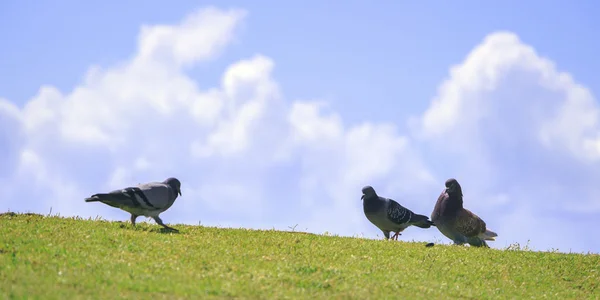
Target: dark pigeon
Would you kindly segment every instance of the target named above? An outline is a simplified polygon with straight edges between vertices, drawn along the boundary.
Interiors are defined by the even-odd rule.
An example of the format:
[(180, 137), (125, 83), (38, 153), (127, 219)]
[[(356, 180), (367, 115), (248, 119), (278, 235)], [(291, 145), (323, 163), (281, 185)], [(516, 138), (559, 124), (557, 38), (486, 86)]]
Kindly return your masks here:
[(482, 247), (489, 247), (485, 240), (494, 241), (498, 234), (486, 228), (486, 223), (476, 215), (467, 209), (463, 208), (463, 196), (461, 187), (455, 178), (450, 178), (445, 183), (445, 189), (439, 197), (432, 213), (431, 218), (440, 232), (447, 237), (452, 240), (455, 244), (460, 245), (467, 243), (473, 246)]
[(390, 239), (390, 231), (396, 234), (391, 238), (396, 240), (402, 231), (411, 225), (423, 228), (430, 228), (433, 224), (427, 216), (416, 214), (401, 205), (394, 200), (378, 196), (374, 189), (370, 186), (367, 186), (362, 189), (363, 210), (367, 219), (382, 231), (386, 239)]
[(165, 225), (158, 215), (170, 208), (181, 193), (181, 184), (179, 180), (175, 178), (169, 178), (162, 182), (153, 182), (139, 185), (135, 187), (130, 187), (106, 193), (99, 193), (85, 199), (86, 202), (101, 202), (110, 206), (118, 208), (131, 213), (131, 222), (135, 227), (135, 222), (138, 216), (144, 216), (153, 218), (157, 223), (167, 229), (178, 231), (178, 230)]

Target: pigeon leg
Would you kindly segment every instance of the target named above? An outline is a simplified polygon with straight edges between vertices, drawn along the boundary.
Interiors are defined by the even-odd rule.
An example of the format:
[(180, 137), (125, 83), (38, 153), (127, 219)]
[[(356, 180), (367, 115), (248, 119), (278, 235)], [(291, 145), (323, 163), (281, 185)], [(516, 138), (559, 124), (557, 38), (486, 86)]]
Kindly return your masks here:
[(392, 239), (397, 241), (399, 236), (400, 234), (401, 236), (400, 232), (396, 232), (392, 238)]
[(180, 231), (176, 229), (168, 226), (164, 224), (162, 220), (157, 216), (156, 217), (152, 217), (156, 222), (158, 224), (162, 226), (167, 229), (177, 232), (179, 232)]
[(130, 218), (132, 225), (133, 226), (135, 227), (136, 223), (136, 220), (138, 216), (134, 214), (131, 214), (131, 220)]

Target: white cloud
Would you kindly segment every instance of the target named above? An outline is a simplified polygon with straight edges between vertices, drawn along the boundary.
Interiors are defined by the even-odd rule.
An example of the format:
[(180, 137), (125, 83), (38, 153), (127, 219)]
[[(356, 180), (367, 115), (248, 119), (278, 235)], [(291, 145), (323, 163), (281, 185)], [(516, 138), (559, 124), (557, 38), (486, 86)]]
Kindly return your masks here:
[(522, 128), (526, 132), (512, 131), (496, 132), (502, 138), (513, 139), (513, 133), (527, 134), (529, 138), (540, 142), (551, 150), (567, 150), (575, 157), (596, 160), (600, 157), (600, 148), (596, 147), (599, 142), (598, 106), (590, 91), (575, 82), (569, 74), (559, 72), (551, 61), (538, 55), (532, 47), (522, 43), (515, 34), (504, 32), (498, 32), (488, 36), (483, 43), (474, 49), (461, 65), (452, 68), (450, 78), (442, 84), (438, 96), (422, 117), (422, 134), (428, 138), (437, 138), (450, 134), (458, 141), (449, 146), (460, 147), (461, 142), (468, 143), (478, 139), (482, 131), (479, 125), (487, 122), (518, 121), (527, 122), (528, 128)]
[(224, 47), (230, 43), (234, 36), (235, 30), (239, 26), (239, 22), (246, 16), (247, 12), (236, 9), (224, 11), (213, 7), (208, 7), (197, 11), (189, 15), (180, 23), (176, 25), (163, 25), (143, 26), (139, 38), (139, 48), (136, 58), (142, 64), (162, 62), (167, 67), (176, 67), (193, 64), (200, 60), (208, 59), (220, 52)]
[[(540, 236), (545, 231), (567, 234), (600, 210), (595, 186), (598, 181), (598, 106), (592, 94), (510, 33), (492, 33), (468, 55), (464, 62), (453, 68), (428, 110), (412, 120), (409, 134), (399, 131), (405, 125), (370, 122), (344, 125), (343, 116), (320, 101), (291, 101), (285, 98), (272, 74), (276, 62), (260, 53), (227, 66), (218, 86), (202, 90), (186, 70), (201, 62), (215, 58), (233, 40), (247, 13), (241, 10), (221, 10), (209, 7), (190, 14), (180, 24), (143, 26), (135, 55), (128, 61), (109, 68), (91, 67), (83, 83), (67, 93), (46, 85), (21, 109), (0, 98), (0, 145), (9, 150), (0, 162), (13, 165), (4, 169), (0, 209), (47, 211), (50, 207), (64, 215), (103, 216), (114, 219), (126, 219), (126, 214), (107, 206), (84, 203), (82, 199), (94, 192), (175, 176), (183, 181), (183, 197), (165, 214), (164, 221), (227, 225), (283, 228), (297, 224), (312, 231), (373, 236), (380, 233), (362, 216), (359, 190), (369, 183), (381, 194), (395, 199), (418, 213), (429, 214), (446, 178), (455, 176), (464, 185), (466, 205), (485, 219), (500, 235), (497, 246), (530, 239), (539, 247), (549, 248), (553, 238)], [(441, 239), (437, 231), (413, 228), (404, 233), (403, 239)], [(597, 242), (571, 238), (572, 249), (600, 248)], [(557, 246), (567, 249), (565, 242), (556, 239)]]
[[(269, 112), (278, 109), (279, 94), (277, 85), (271, 77), (271, 74), (274, 64), (270, 59), (261, 55), (256, 55), (251, 59), (238, 62), (229, 67), (222, 79), (221, 103), (224, 107), (216, 128), (208, 137), (204, 144), (200, 141), (191, 146), (194, 154), (201, 157), (206, 157), (216, 154), (227, 156), (243, 153), (256, 138), (253, 134), (260, 134), (263, 130), (268, 132), (269, 128), (260, 127), (260, 122), (269, 116)], [(281, 122), (283, 118), (279, 120), (271, 120)]]

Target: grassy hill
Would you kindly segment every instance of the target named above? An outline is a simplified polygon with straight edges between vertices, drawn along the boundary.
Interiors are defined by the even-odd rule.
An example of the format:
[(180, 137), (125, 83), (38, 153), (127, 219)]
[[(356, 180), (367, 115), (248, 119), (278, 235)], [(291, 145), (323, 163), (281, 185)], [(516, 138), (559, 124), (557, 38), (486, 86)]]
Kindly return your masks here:
[(256, 299), (307, 298), (397, 299), (406, 297), (434, 299), (465, 298), (479, 299), (507, 298), (600, 299), (600, 256), (489, 249), (437, 245), (427, 248), (421, 243), (400, 242), (273, 231), (248, 230), (176, 225), (181, 233), (167, 233), (154, 224), (140, 223), (136, 229), (126, 223), (6, 213), (0, 216), (0, 298), (57, 299), (106, 299), (151, 297), (155, 299), (174, 299), (249, 298)]

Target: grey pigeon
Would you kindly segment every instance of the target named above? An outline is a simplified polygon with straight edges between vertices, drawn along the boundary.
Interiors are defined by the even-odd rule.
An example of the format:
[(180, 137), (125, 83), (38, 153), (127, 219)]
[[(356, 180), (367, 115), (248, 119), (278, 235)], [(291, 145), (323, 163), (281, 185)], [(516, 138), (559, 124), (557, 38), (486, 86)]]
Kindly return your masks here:
[(450, 178), (445, 183), (445, 189), (439, 197), (432, 213), (431, 218), (440, 232), (445, 236), (452, 240), (455, 244), (460, 245), (467, 243), (473, 246), (482, 247), (488, 247), (486, 240), (494, 241), (498, 234), (486, 228), (486, 223), (479, 217), (467, 209), (463, 208), (463, 199), (462, 188), (455, 178)]
[(85, 202), (94, 202), (98, 201), (113, 207), (119, 208), (130, 213), (132, 225), (135, 226), (135, 222), (138, 216), (152, 217), (157, 223), (167, 229), (178, 231), (178, 230), (165, 225), (158, 215), (170, 208), (181, 193), (181, 184), (179, 180), (175, 178), (169, 178), (162, 182), (153, 182), (139, 185), (135, 187), (129, 187), (107, 193), (103, 193), (95, 194), (90, 197), (85, 199)]
[(397, 240), (400, 233), (408, 227), (412, 225), (422, 228), (429, 228), (433, 224), (427, 216), (416, 214), (401, 205), (394, 200), (378, 196), (373, 187), (369, 186), (365, 186), (362, 190), (363, 209), (364, 213), (368, 220), (380, 229), (383, 233), (386, 239), (390, 239), (390, 231), (396, 234), (391, 238)]

